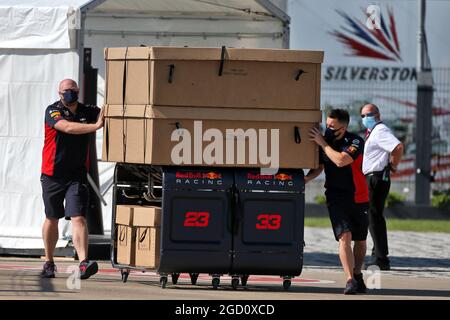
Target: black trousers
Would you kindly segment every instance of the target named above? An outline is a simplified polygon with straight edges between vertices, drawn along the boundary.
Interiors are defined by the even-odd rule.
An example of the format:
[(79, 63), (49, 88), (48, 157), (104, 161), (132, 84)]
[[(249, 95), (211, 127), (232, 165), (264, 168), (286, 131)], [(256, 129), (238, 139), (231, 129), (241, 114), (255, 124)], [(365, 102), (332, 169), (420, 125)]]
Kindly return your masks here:
[(372, 257), (378, 261), (383, 262), (387, 262), (389, 261), (387, 257), (389, 253), (388, 248), (388, 244), (386, 222), (383, 213), (386, 199), (389, 192), (391, 183), (390, 179), (384, 180), (381, 174), (374, 174), (366, 177), (369, 191), (369, 229), (374, 245), (372, 251)]

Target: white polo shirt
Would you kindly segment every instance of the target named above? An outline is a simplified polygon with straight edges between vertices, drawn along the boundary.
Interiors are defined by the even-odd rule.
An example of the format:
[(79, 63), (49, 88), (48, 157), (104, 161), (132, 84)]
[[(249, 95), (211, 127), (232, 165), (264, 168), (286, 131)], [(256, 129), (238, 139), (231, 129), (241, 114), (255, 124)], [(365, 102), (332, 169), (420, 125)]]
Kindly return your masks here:
[(379, 123), (374, 127), (365, 143), (364, 148), (362, 170), (365, 175), (372, 172), (381, 171), (388, 165), (390, 158), (390, 154), (400, 142), (393, 134), (389, 128), (383, 123)]

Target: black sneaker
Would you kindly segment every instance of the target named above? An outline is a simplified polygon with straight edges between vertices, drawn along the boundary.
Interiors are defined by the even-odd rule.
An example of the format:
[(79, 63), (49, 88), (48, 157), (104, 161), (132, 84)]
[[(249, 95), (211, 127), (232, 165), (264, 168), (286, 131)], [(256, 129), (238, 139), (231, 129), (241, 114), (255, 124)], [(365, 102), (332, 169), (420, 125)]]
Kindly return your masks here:
[(355, 294), (357, 293), (357, 282), (353, 279), (349, 280), (348, 279), (346, 286), (344, 290), (344, 294), (346, 295)]
[(364, 282), (363, 276), (362, 272), (361, 274), (354, 274), (354, 278), (357, 284), (357, 290), (356, 288), (357, 293), (366, 293), (367, 289), (367, 288)]
[(390, 269), (390, 264), (389, 260), (380, 260), (376, 259), (369, 262), (366, 266), (366, 270), (371, 266), (377, 266), (380, 270), (385, 271), (389, 271)]
[(385, 271), (389, 271), (391, 269), (390, 264), (389, 262), (380, 262), (377, 264), (380, 269), (380, 270)]
[(55, 273), (57, 269), (56, 266), (53, 261), (46, 261), (44, 265), (41, 274), (40, 273), (41, 278), (55, 278)]
[(98, 272), (98, 266), (97, 262), (93, 261), (88, 261), (87, 259), (83, 261), (82, 261), (79, 266), (80, 274), (80, 279), (87, 279)]

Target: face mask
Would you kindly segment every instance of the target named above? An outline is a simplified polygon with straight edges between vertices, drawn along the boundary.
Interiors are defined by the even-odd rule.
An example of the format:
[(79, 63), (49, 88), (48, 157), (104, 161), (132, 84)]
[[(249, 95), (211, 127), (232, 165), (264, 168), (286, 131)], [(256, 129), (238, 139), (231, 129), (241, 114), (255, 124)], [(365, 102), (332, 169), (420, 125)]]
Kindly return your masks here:
[(370, 130), (372, 130), (373, 129), (377, 122), (375, 119), (375, 117), (369, 117), (367, 116), (363, 118), (362, 121), (363, 126)]
[(63, 96), (64, 101), (69, 104), (71, 104), (77, 101), (78, 99), (78, 93), (76, 91), (70, 90), (68, 90), (62, 94)]
[(335, 139), (336, 138), (335, 133), (339, 130), (335, 130), (330, 128), (326, 128), (324, 135), (324, 136), (326, 140), (331, 141)]

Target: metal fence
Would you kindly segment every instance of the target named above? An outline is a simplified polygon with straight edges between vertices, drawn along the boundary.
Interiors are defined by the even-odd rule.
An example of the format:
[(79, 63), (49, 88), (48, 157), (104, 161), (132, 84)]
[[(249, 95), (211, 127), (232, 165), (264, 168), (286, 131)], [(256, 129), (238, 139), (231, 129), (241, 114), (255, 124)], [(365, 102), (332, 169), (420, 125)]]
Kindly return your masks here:
[[(326, 111), (330, 108), (343, 108), (349, 111), (351, 117), (349, 130), (364, 135), (365, 129), (361, 126), (360, 107), (367, 102), (375, 103), (380, 109), (383, 121), (392, 129), (395, 134), (405, 145), (405, 154), (399, 166), (399, 170), (393, 177), (391, 190), (405, 196), (407, 201), (414, 201), (414, 186), (415, 172), (414, 168), (415, 154), (421, 150), (416, 150), (414, 137), (416, 114), (416, 72), (414, 67), (400, 67), (336, 66), (324, 66), (322, 73), (321, 105), (324, 112), (323, 120), (326, 120)], [(434, 176), (432, 190), (445, 190), (450, 188), (450, 68), (432, 69), (435, 88), (433, 100), (432, 165)], [(322, 193), (323, 181), (318, 181), (309, 187), (310, 191), (306, 201), (313, 202), (316, 195)]]

